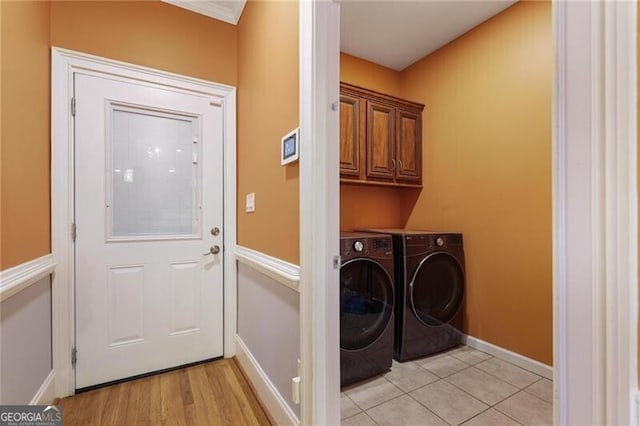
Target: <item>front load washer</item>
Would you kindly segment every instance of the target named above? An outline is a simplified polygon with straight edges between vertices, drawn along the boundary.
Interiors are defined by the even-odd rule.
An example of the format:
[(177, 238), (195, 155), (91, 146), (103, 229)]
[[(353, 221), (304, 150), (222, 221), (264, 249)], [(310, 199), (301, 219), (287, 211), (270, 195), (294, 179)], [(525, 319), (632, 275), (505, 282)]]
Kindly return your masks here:
[(396, 229), (366, 230), (392, 235), (395, 261), (395, 277), (396, 289), (394, 358), (400, 362), (439, 352), (458, 345), (462, 342), (463, 307), (465, 294), (465, 267), (462, 235), (458, 233), (443, 233), (427, 231), (415, 231)]
[(392, 248), (392, 239), (389, 235), (354, 233), (342, 232), (340, 244), (341, 261), (340, 278), (340, 339), (341, 387), (373, 376), (389, 370), (392, 365), (394, 324), (393, 310), (394, 302), (394, 262)]

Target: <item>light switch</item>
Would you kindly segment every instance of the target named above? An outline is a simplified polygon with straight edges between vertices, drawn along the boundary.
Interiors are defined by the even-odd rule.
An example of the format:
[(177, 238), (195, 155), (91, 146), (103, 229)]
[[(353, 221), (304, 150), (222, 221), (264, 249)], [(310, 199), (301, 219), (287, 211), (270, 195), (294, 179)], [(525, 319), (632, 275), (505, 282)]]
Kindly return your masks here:
[(245, 208), (246, 212), (250, 213), (251, 212), (255, 212), (255, 193), (248, 193), (246, 196), (246, 206)]

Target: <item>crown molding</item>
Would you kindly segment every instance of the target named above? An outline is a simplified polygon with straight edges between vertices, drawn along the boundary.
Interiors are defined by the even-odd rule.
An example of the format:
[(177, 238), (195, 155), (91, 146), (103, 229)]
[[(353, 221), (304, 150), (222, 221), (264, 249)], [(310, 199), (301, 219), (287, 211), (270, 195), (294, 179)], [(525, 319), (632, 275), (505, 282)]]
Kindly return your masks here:
[(223, 1), (203, 0), (161, 0), (166, 3), (167, 3), (219, 20), (235, 25), (237, 25), (246, 3), (246, 0)]

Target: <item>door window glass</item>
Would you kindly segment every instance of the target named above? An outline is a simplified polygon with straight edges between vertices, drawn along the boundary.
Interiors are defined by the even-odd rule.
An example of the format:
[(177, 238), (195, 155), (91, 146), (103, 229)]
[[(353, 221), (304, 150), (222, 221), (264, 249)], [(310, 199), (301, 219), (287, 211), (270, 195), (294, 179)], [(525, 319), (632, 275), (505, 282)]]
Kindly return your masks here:
[(111, 239), (143, 239), (157, 237), (172, 237), (197, 236), (199, 232), (200, 152), (199, 127), (198, 118), (136, 108), (111, 105), (107, 154), (109, 160), (107, 181), (109, 186), (107, 206), (109, 214), (108, 234)]

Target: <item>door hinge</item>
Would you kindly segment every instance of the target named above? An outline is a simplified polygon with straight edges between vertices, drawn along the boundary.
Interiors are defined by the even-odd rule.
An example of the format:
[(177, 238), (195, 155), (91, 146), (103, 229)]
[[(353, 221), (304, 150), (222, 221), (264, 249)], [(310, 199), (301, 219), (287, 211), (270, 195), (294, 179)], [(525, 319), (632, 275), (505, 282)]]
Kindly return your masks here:
[(77, 348), (74, 346), (72, 349), (71, 354), (71, 358), (72, 368), (75, 368), (77, 361)]
[(71, 102), (71, 113), (75, 118), (76, 112), (76, 98), (74, 97), (72, 97)]
[(75, 221), (71, 226), (71, 237), (73, 242), (75, 243), (77, 235), (77, 229)]

